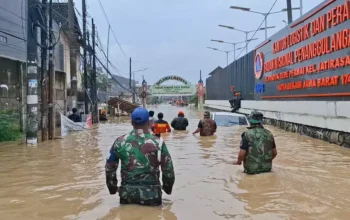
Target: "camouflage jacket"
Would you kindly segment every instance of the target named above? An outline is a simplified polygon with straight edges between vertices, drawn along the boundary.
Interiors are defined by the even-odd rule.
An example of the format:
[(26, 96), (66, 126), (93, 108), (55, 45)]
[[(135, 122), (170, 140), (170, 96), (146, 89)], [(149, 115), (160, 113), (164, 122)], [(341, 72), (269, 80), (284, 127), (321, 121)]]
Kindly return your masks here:
[(244, 161), (244, 169), (247, 174), (257, 174), (263, 172), (267, 172), (271, 171), (272, 165), (272, 150), (276, 147), (275, 145), (274, 138), (271, 132), (266, 129), (262, 127), (253, 127), (246, 131), (242, 135), (242, 143), (246, 142), (247, 148), (247, 152), (246, 157)]
[[(116, 173), (120, 159), (121, 163), (121, 186), (119, 190), (120, 199), (121, 203), (126, 204), (132, 203), (148, 205), (157, 205), (161, 204), (162, 187), (167, 194), (171, 194), (175, 178), (172, 160), (165, 143), (163, 141), (162, 146), (159, 147), (160, 139), (147, 132), (141, 132), (134, 130), (129, 134), (119, 137), (115, 142), (110, 150), (110, 154), (106, 162), (106, 183), (111, 194), (115, 194), (118, 188), (117, 186), (118, 182)], [(159, 181), (160, 173), (159, 167), (161, 167), (162, 173), (162, 179), (163, 185), (161, 188), (160, 179)]]
[(188, 122), (187, 118), (183, 117), (176, 117), (176, 119), (175, 117), (171, 123), (171, 125), (174, 129), (175, 130), (186, 130), (187, 126), (188, 126)]
[(209, 118), (201, 119), (198, 125), (198, 128), (200, 128), (200, 136), (212, 136), (216, 132), (217, 126), (215, 121)]

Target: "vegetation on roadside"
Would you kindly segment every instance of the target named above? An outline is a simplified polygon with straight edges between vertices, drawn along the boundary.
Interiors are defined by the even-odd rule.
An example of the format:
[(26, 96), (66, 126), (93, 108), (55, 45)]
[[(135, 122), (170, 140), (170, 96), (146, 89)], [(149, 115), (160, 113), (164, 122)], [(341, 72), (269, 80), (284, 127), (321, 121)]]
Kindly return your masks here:
[[(195, 104), (195, 106), (198, 106), (198, 92), (195, 92), (197, 93), (193, 95), (190, 99), (190, 104)], [(204, 105), (205, 102), (206, 94), (204, 94), (203, 103)]]
[(18, 113), (13, 111), (6, 111), (2, 110), (1, 112), (0, 110), (0, 142), (9, 141), (14, 141), (22, 137), (22, 134), (20, 126), (19, 119), (20, 117)]

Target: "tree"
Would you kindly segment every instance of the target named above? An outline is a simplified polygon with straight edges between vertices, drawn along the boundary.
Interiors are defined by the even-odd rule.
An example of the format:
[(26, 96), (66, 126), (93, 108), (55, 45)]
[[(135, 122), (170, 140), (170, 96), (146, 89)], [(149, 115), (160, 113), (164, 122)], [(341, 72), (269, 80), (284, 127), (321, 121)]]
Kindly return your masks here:
[[(196, 92), (190, 99), (190, 103), (193, 104), (195, 104), (195, 106), (198, 106), (198, 92)], [(204, 104), (205, 103), (205, 99), (206, 95), (204, 92), (203, 103)]]
[(107, 92), (108, 84), (108, 77), (107, 75), (102, 73), (103, 72), (98, 72), (97, 75), (97, 88), (98, 90)]

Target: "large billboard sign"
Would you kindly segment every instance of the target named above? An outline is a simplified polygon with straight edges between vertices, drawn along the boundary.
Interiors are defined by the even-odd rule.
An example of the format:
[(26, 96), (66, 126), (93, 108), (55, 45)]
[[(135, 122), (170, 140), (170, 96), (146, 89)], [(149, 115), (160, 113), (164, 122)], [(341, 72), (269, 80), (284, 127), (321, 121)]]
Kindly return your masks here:
[(305, 99), (328, 100), (350, 100), (350, 0), (328, 0), (323, 3), (273, 36), (268, 40), (256, 48), (254, 63), (254, 72), (256, 80), (256, 91), (258, 99), (265, 99), (284, 100), (288, 99), (301, 100)]

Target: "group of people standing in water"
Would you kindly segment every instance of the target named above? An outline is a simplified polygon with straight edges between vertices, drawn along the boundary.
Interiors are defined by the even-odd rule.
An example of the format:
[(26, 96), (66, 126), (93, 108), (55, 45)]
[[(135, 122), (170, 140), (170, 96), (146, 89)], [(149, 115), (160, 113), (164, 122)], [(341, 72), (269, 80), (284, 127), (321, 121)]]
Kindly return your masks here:
[[(153, 111), (149, 111), (149, 127), (152, 131), (154, 135), (159, 137), (163, 133), (171, 132), (171, 127), (175, 130), (182, 131), (186, 130), (189, 124), (188, 120), (185, 116), (184, 112), (183, 111), (179, 111), (177, 117), (173, 119), (170, 125), (167, 121), (163, 120), (164, 116), (161, 112), (157, 114), (158, 119), (157, 121), (154, 117), (155, 112)], [(211, 112), (208, 111), (204, 112), (204, 118), (198, 122), (197, 130), (193, 132), (193, 135), (200, 133), (200, 136), (210, 136), (215, 134), (217, 127), (215, 121), (210, 118), (210, 113)]]
[[(111, 195), (119, 192), (120, 200), (120, 204), (137, 204), (155, 206), (162, 204), (162, 192), (171, 195), (175, 179), (175, 174), (171, 156), (161, 134), (171, 131), (170, 125), (163, 118), (163, 113), (158, 113), (158, 120), (154, 119), (154, 112), (143, 108), (136, 108), (131, 115), (131, 123), (133, 127), (132, 131), (125, 135), (118, 137), (113, 144), (110, 150), (107, 158), (105, 167), (106, 175), (106, 183)], [(264, 128), (262, 124), (263, 117), (262, 113), (253, 111), (248, 118), (250, 124), (247, 130), (242, 133), (241, 138), (240, 149), (237, 160), (233, 165), (240, 165), (243, 163), (245, 173), (250, 174), (258, 174), (272, 171), (272, 161), (277, 155), (275, 140), (271, 132)], [(216, 131), (216, 122), (210, 118), (210, 112), (206, 111), (203, 118), (198, 124), (197, 129), (193, 134), (200, 133), (201, 136), (208, 136), (213, 135)], [(188, 122), (184, 114), (181, 110), (171, 123), (171, 126), (176, 130), (187, 130)], [(116, 172), (120, 161), (121, 167), (121, 185), (119, 186)], [(160, 181), (160, 174), (162, 178), (162, 184)]]

